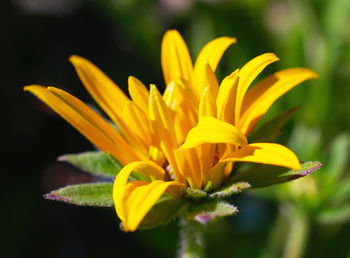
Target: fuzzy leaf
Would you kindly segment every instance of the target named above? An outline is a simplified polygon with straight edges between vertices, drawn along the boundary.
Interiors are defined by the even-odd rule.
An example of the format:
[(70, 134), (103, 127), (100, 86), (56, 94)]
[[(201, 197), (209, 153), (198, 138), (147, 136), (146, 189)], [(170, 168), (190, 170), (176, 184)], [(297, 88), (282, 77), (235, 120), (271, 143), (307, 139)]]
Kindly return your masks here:
[(67, 154), (59, 157), (58, 160), (67, 162), (84, 171), (96, 175), (101, 175), (109, 177), (115, 177), (119, 172), (122, 168), (121, 163), (113, 157), (112, 161), (110, 155), (106, 155), (105, 153), (98, 151), (90, 151), (92, 152), (87, 152), (76, 154)]
[(275, 166), (263, 165), (254, 165), (250, 168), (235, 175), (230, 179), (230, 182), (246, 182), (250, 184), (253, 188), (270, 186), (271, 185), (278, 184), (294, 180), (298, 178), (303, 177), (320, 168), (323, 165), (319, 162), (315, 161), (309, 161), (303, 163), (300, 170), (296, 171), (292, 170), (289, 170), (285, 168)]
[(113, 187), (113, 183), (93, 183), (89, 184), (78, 184), (65, 187), (51, 192), (43, 196), (47, 199), (59, 201), (80, 206), (86, 206), (109, 207), (113, 207), (112, 192)]
[(142, 221), (138, 228), (141, 229), (148, 229), (169, 224), (171, 221), (175, 219), (182, 214), (182, 209), (183, 211), (188, 203), (189, 202), (182, 199), (176, 198), (171, 198), (167, 197), (167, 198), (162, 199), (155, 204)]
[(201, 199), (207, 197), (207, 193), (204, 191), (198, 189), (194, 189), (188, 187), (188, 189), (187, 187), (185, 193), (184, 197), (186, 198), (193, 199)]
[(234, 206), (226, 202), (222, 202), (208, 201), (210, 202), (195, 203), (194, 205), (190, 206), (187, 216), (189, 219), (193, 219), (203, 224), (210, 222), (213, 218), (220, 217), (228, 216), (236, 214), (239, 210)]
[(281, 129), (284, 125), (290, 118), (294, 112), (299, 108), (295, 107), (283, 112), (274, 118), (268, 121), (253, 132), (248, 137), (248, 142), (254, 143), (255, 142), (270, 142), (274, 141), (277, 136), (281, 133)]
[(240, 193), (242, 191), (250, 188), (251, 187), (249, 183), (245, 182), (237, 182), (235, 183), (229, 184), (222, 187), (217, 190), (209, 195), (210, 198), (222, 198), (230, 196), (234, 194)]

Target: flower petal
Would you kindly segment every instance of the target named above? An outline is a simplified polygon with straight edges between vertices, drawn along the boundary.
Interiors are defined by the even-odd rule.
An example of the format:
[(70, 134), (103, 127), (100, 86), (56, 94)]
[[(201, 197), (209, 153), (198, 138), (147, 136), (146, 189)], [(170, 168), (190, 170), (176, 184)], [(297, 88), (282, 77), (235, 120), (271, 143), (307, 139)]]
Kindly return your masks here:
[(118, 160), (124, 164), (136, 160), (142, 160), (142, 157), (138, 156), (118, 132), (107, 122), (97, 114), (89, 107), (78, 99), (71, 95), (61, 90), (51, 87), (47, 88), (36, 85), (31, 85), (24, 88), (25, 91), (29, 91), (35, 95), (56, 112), (80, 132), (97, 147), (106, 153), (112, 153)]
[(147, 153), (149, 152), (149, 147), (152, 143), (151, 134), (150, 122), (144, 111), (133, 102), (129, 101), (124, 105), (123, 116), (124, 121), (128, 121), (128, 131), (124, 134), (128, 140), (132, 138), (135, 139), (134, 143), (137, 144), (137, 147)]
[(159, 141), (159, 145), (167, 159), (175, 175), (177, 181), (184, 182), (185, 181), (180, 172), (177, 164), (174, 151), (177, 149), (178, 145), (177, 143), (174, 125), (174, 115), (169, 107), (165, 103), (162, 97), (155, 86), (151, 84), (150, 93), (150, 98), (148, 108), (149, 113), (149, 117), (151, 121), (151, 125), (154, 133), (158, 136), (156, 137)]
[(216, 101), (217, 111), (217, 118), (228, 123), (234, 124), (235, 118), (235, 112), (234, 114), (236, 99), (236, 95), (237, 87), (239, 80), (238, 76), (239, 70), (237, 69), (230, 75), (226, 77), (225, 77), (220, 86), (218, 94)]
[(214, 72), (222, 56), (228, 47), (232, 44), (236, 43), (236, 38), (230, 37), (220, 37), (211, 41), (204, 46), (200, 52), (196, 60), (195, 67), (195, 74), (200, 67), (206, 60), (208, 63)]
[(114, 122), (119, 126), (121, 122), (120, 119), (121, 114), (117, 113), (123, 109), (125, 102), (129, 100), (128, 98), (118, 86), (107, 76), (97, 67), (89, 61), (79, 56), (73, 55), (69, 59), (72, 64), (73, 64), (80, 79), (90, 94), (101, 107)]
[(258, 84), (248, 91), (244, 100), (243, 105), (241, 112), (242, 115), (240, 120), (239, 127), (243, 133), (247, 135), (259, 120), (267, 111), (274, 102), (281, 96), (297, 85), (306, 80), (316, 78), (318, 77), (316, 73), (310, 69), (302, 68), (292, 68), (277, 72), (259, 82)]
[(124, 199), (128, 196), (125, 196), (129, 175), (134, 171), (139, 172), (146, 176), (149, 176), (158, 180), (162, 180), (165, 176), (165, 172), (162, 167), (158, 166), (156, 163), (149, 161), (137, 161), (128, 164), (120, 171), (116, 178), (114, 182), (113, 191), (113, 199), (115, 204), (115, 208), (117, 213), (119, 217), (122, 221), (126, 220), (126, 213), (124, 205)]
[(256, 57), (250, 61), (242, 67), (239, 73), (239, 81), (237, 89), (236, 97), (235, 116), (235, 123), (237, 126), (240, 118), (241, 111), (241, 107), (246, 93), (250, 85), (253, 81), (262, 71), (265, 67), (274, 62), (280, 60), (275, 54), (271, 53), (266, 53)]
[(196, 73), (195, 74), (195, 78), (196, 80), (193, 86), (196, 93), (197, 98), (201, 98), (200, 97), (204, 89), (208, 86), (210, 86), (210, 90), (213, 97), (214, 98), (216, 98), (219, 90), (219, 84), (215, 74), (211, 67), (207, 61), (203, 61), (205, 62), (198, 68)]
[(247, 144), (247, 139), (236, 127), (232, 125), (212, 117), (202, 117), (197, 126), (192, 129), (188, 134), (185, 142), (180, 149), (193, 148), (200, 146), (206, 143), (223, 143), (235, 145), (242, 146)]
[(130, 192), (126, 198), (125, 202), (125, 206), (127, 216), (125, 221), (123, 221), (123, 231), (135, 231), (142, 220), (153, 206), (157, 202), (164, 192), (165, 192), (170, 188), (168, 187), (182, 189), (184, 185), (178, 182), (173, 181), (167, 182), (160, 180), (158, 180), (151, 183), (134, 187)]
[(188, 81), (192, 81), (193, 66), (188, 49), (181, 35), (175, 30), (168, 30), (165, 34), (162, 41), (161, 50), (161, 61), (164, 79), (167, 86), (173, 79), (182, 78)]
[(132, 76), (131, 75), (128, 79), (128, 90), (131, 97), (135, 104), (139, 106), (142, 110), (146, 111), (148, 108), (149, 93), (145, 85), (140, 81), (136, 78)]
[(299, 169), (301, 166), (299, 161), (296, 155), (291, 150), (286, 147), (282, 145), (271, 143), (253, 143), (243, 147), (237, 151), (230, 154), (223, 158), (222, 162), (233, 162), (237, 161), (244, 162), (251, 162), (272, 165), (286, 167), (295, 170)]

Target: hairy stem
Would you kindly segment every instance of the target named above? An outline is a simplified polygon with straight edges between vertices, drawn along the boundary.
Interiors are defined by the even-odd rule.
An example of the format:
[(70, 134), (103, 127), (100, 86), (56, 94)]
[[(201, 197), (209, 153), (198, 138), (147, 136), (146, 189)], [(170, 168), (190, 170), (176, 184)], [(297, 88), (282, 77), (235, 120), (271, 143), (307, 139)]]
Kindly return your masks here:
[(189, 220), (184, 217), (182, 217), (180, 221), (180, 242), (178, 256), (180, 258), (201, 258), (205, 257), (204, 246), (204, 225), (198, 222), (193, 220)]

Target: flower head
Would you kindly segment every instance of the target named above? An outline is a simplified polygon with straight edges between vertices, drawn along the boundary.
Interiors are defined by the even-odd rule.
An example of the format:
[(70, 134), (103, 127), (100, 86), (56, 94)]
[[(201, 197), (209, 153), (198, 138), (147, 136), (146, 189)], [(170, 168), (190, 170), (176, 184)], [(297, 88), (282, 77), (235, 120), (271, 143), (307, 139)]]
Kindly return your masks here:
[[(166, 89), (162, 96), (155, 85), (151, 85), (149, 91), (137, 78), (129, 77), (129, 87), (130, 99), (98, 68), (82, 57), (72, 56), (70, 59), (85, 87), (117, 127), (119, 131), (80, 100), (65, 92), (56, 88), (33, 85), (24, 88), (37, 96), (70, 123), (97, 147), (106, 153), (110, 153), (121, 162), (124, 166), (114, 181), (113, 196), (116, 211), (123, 224), (124, 231), (134, 231), (155, 203), (165, 194), (175, 198), (182, 198), (186, 188), (203, 189), (210, 185), (212, 189), (216, 189), (222, 185), (232, 172), (235, 162), (249, 162), (279, 166), (294, 169), (300, 168), (300, 162), (294, 153), (282, 145), (271, 143), (248, 143), (247, 136), (276, 99), (304, 80), (318, 77), (312, 70), (301, 68), (288, 69), (276, 73), (262, 80), (249, 90), (251, 84), (265, 67), (278, 59), (275, 54), (269, 53), (258, 56), (223, 79), (219, 86), (215, 71), (219, 61), (227, 47), (236, 42), (234, 38), (222, 37), (209, 42), (202, 50), (193, 66), (186, 44), (178, 32), (173, 30), (165, 33), (162, 44), (161, 60)], [(130, 180), (130, 173), (142, 174), (143, 180)]]

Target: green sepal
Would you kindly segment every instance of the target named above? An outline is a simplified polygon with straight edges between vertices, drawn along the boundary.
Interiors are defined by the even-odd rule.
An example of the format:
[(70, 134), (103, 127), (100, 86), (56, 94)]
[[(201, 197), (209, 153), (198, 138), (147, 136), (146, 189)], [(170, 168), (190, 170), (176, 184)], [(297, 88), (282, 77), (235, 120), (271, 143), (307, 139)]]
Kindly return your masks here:
[(150, 229), (155, 227), (167, 225), (181, 215), (186, 208), (189, 203), (189, 201), (179, 198), (172, 198), (167, 196), (160, 199), (151, 209), (144, 218), (138, 228), (139, 229)]
[(284, 183), (285, 182), (294, 180), (298, 178), (303, 177), (320, 168), (323, 165), (317, 161), (309, 161), (303, 163), (300, 169), (296, 171), (285, 168), (274, 166), (257, 164), (248, 169), (249, 170), (242, 171), (237, 174), (232, 176), (230, 180), (231, 183), (240, 182), (246, 182), (250, 184), (253, 188), (270, 186), (271, 185)]
[(195, 203), (189, 207), (186, 216), (188, 219), (195, 220), (203, 224), (205, 224), (209, 222), (213, 219), (219, 217), (223, 217), (233, 215), (237, 213), (238, 209), (234, 206), (226, 202), (220, 201), (205, 201), (207, 202)]
[(59, 201), (80, 206), (108, 207), (114, 207), (112, 196), (113, 183), (90, 183), (88, 184), (78, 184), (64, 187), (44, 195), (45, 200), (46, 199)]
[(299, 109), (297, 106), (286, 111), (281, 113), (274, 118), (268, 121), (250, 134), (248, 136), (248, 142), (252, 143), (255, 142), (270, 142), (274, 141), (277, 136), (281, 133), (281, 129), (284, 125), (291, 117), (294, 112), (298, 109)]
[(58, 160), (67, 162), (84, 171), (96, 175), (101, 175), (109, 177), (115, 177), (123, 167), (121, 163), (112, 156), (99, 151), (91, 151), (75, 154), (67, 154), (59, 157)]
[(244, 190), (251, 188), (251, 186), (249, 183), (245, 182), (234, 182), (236, 183), (226, 184), (222, 187), (221, 187), (216, 191), (210, 194), (209, 197), (213, 199), (218, 198), (223, 198), (239, 193)]
[(194, 199), (200, 199), (204, 198), (208, 196), (207, 192), (204, 191), (199, 189), (193, 189), (189, 187), (187, 187), (185, 191), (184, 198), (192, 199), (196, 200)]

